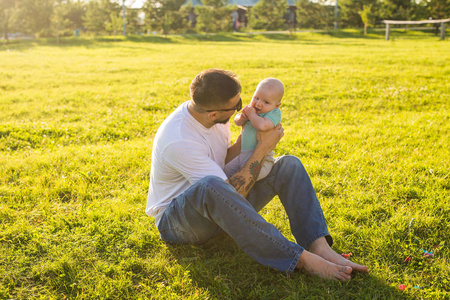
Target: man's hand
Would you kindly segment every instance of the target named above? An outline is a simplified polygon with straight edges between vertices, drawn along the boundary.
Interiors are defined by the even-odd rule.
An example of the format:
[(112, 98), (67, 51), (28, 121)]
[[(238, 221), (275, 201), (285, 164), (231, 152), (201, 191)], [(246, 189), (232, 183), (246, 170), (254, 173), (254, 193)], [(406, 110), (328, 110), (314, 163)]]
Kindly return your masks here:
[(275, 148), (277, 144), (284, 135), (284, 130), (281, 124), (276, 125), (273, 129), (266, 131), (258, 131), (257, 133), (257, 137), (258, 143), (257, 147), (261, 147), (261, 149), (264, 153), (268, 154)]
[(240, 195), (246, 197), (255, 183), (265, 157), (273, 150), (281, 138), (284, 134), (284, 130), (280, 123), (272, 129), (265, 132), (258, 131), (257, 137), (258, 143), (253, 153), (241, 169), (226, 181), (233, 186)]

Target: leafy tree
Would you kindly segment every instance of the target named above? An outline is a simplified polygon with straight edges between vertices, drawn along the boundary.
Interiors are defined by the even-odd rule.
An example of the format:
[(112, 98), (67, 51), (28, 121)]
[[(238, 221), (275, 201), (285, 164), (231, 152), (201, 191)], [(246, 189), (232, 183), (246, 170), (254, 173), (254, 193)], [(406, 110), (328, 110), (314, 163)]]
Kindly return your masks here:
[(195, 14), (193, 11), (192, 3), (190, 0), (187, 4), (182, 6), (179, 11), (184, 19), (187, 20), (187, 24), (186, 24), (189, 29), (194, 27), (196, 20), (196, 18), (192, 15), (196, 15)]
[(0, 0), (0, 23), (1, 27), (0, 28), (2, 31), (4, 38), (5, 41), (8, 41), (8, 35), (10, 27), (11, 24), (10, 24), (14, 14), (15, 5), (14, 0)]
[(361, 18), (363, 23), (364, 23), (364, 33), (366, 36), (367, 32), (367, 27), (370, 26), (374, 26), (375, 22), (375, 15), (373, 12), (373, 10), (372, 5), (365, 5), (364, 4), (363, 9), (360, 13)]
[(380, 14), (381, 18), (385, 19), (398, 20), (410, 20), (412, 16), (413, 10), (413, 2), (410, 0), (385, 0), (380, 3)]
[[(430, 0), (427, 5), (427, 9), (429, 13), (429, 18), (434, 19), (441, 19), (448, 18), (449, 15), (450, 17), (450, 0)], [(440, 24), (435, 24), (435, 34), (437, 35), (439, 31)]]
[(299, 26), (305, 28), (321, 28), (326, 27), (327, 31), (329, 25), (334, 19), (334, 7), (326, 4), (327, 1), (321, 0), (314, 2), (309, 1), (311, 0), (300, 0), (296, 3), (297, 11), (296, 9), (297, 17), (297, 21)]
[(114, 36), (116, 36), (118, 31), (121, 31), (123, 28), (123, 19), (121, 15), (119, 14), (110, 13), (110, 23), (109, 21), (106, 25), (106, 30)]
[(53, 9), (53, 14), (51, 20), (52, 24), (52, 28), (56, 34), (57, 40), (58, 45), (60, 41), (60, 35), (71, 25), (71, 21), (67, 18), (68, 11), (69, 13), (71, 3), (69, 2), (65, 2), (62, 0), (57, 0)]
[(24, 33), (29, 33), (39, 35), (51, 35), (51, 20), (53, 12), (53, 8), (54, 0), (21, 0), (16, 2), (17, 16), (17, 26), (20, 31)]
[(126, 10), (126, 20), (127, 32), (131, 33), (132, 34), (139, 34), (140, 23), (138, 14), (138, 10), (129, 8), (129, 9)]
[(196, 29), (200, 31), (204, 31), (206, 33), (215, 31), (215, 27), (213, 23), (214, 19), (214, 12), (212, 7), (202, 6), (198, 6), (194, 8), (195, 13), (197, 14), (197, 18)]
[(429, 1), (423, 0), (414, 3), (414, 19), (417, 20), (424, 20), (429, 18), (429, 14), (427, 6)]
[(275, 30), (283, 28), (285, 23), (284, 15), (285, 15), (288, 8), (287, 0), (260, 0), (251, 10), (249, 23), (252, 28), (257, 29)]
[(428, 3), (427, 7), (429, 12), (429, 16), (433, 19), (444, 19), (449, 17), (450, 15), (450, 0), (430, 0), (426, 2)]
[(364, 5), (372, 5), (373, 10), (377, 12), (377, 0), (339, 0), (339, 5), (341, 9), (341, 19), (343, 24), (348, 27), (360, 27), (364, 24), (361, 19), (360, 12), (364, 10)]
[(145, 13), (145, 24), (147, 28), (152, 31), (159, 31), (167, 34), (172, 31), (176, 32), (180, 30), (185, 27), (185, 21), (181, 12), (179, 11), (181, 6), (184, 2), (184, 0), (148, 0), (145, 4), (143, 9)]
[(68, 20), (70, 20), (71, 24), (74, 28), (72, 29), (81, 28), (83, 27), (83, 19), (85, 18), (86, 10), (86, 4), (80, 0), (77, 0), (73, 2), (72, 1), (67, 12), (66, 16)]
[(109, 32), (108, 27), (111, 22), (111, 14), (119, 15), (121, 8), (119, 4), (115, 2), (108, 0), (97, 0), (95, 1), (91, 1), (88, 3), (86, 13), (84, 17), (84, 25), (88, 30), (93, 32), (97, 34), (100, 34)]
[(215, 32), (232, 31), (232, 24), (231, 15), (233, 10), (236, 9), (234, 6), (230, 6), (226, 0), (203, 0), (204, 6), (196, 6), (194, 10), (197, 15), (197, 21), (196, 26), (197, 30), (207, 32)]

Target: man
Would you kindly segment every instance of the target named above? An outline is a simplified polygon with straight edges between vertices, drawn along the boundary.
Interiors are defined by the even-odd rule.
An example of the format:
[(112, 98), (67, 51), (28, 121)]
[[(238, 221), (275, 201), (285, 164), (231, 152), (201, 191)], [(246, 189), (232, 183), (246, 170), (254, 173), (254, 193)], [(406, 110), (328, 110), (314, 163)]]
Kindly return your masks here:
[[(284, 134), (282, 126), (278, 124), (274, 129), (264, 132), (258, 132), (258, 143), (252, 155), (242, 169), (229, 178), (223, 172), (224, 165), (240, 153), (240, 136), (231, 147), (230, 142), (230, 117), (242, 108), (241, 86), (235, 74), (221, 69), (209, 69), (198, 74), (190, 85), (191, 100), (182, 104), (163, 122), (154, 139), (151, 171), (146, 213), (154, 218), (162, 239), (168, 242), (180, 244), (201, 244), (222, 231), (229, 234), (243, 251), (262, 264), (288, 273), (298, 268), (322, 278), (349, 281), (352, 270), (368, 272), (368, 268), (349, 261), (334, 252), (330, 247), (332, 241), (321, 209), (310, 180), (300, 160), (293, 156), (277, 158), (271, 171), (266, 178), (256, 182), (262, 161), (274, 148)], [(280, 197), (289, 218), (291, 229), (297, 243), (290, 242), (271, 224), (265, 221), (258, 213), (276, 194)]]

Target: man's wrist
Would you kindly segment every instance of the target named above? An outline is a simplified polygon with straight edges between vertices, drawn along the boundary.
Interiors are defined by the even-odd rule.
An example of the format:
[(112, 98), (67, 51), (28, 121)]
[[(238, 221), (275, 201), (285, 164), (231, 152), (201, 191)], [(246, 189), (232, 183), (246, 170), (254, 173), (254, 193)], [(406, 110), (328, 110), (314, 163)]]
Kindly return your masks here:
[(254, 156), (255, 154), (255, 159), (258, 159), (256, 160), (261, 161), (270, 153), (271, 149), (268, 149), (265, 147), (260, 143), (258, 143), (253, 153)]

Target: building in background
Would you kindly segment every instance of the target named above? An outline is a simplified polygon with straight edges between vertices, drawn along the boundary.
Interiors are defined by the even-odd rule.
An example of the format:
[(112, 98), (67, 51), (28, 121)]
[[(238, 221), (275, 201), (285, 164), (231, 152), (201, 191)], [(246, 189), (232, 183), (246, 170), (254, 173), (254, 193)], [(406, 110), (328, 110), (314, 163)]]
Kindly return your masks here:
[[(238, 20), (238, 26), (248, 26), (248, 9), (256, 5), (260, 0), (228, 0), (228, 4), (231, 6), (236, 6), (238, 15), (237, 22)], [(288, 10), (285, 16), (286, 21), (289, 26), (295, 26), (296, 22), (296, 3), (292, 0), (287, 0), (288, 6)], [(186, 0), (186, 2), (181, 6), (185, 6), (191, 4), (192, 8), (188, 16), (188, 20), (191, 25), (191, 27), (195, 27), (196, 23), (196, 19), (197, 15), (195, 14), (194, 9), (197, 6), (204, 6), (201, 0)]]

